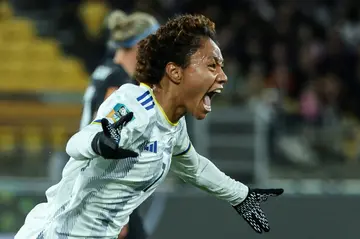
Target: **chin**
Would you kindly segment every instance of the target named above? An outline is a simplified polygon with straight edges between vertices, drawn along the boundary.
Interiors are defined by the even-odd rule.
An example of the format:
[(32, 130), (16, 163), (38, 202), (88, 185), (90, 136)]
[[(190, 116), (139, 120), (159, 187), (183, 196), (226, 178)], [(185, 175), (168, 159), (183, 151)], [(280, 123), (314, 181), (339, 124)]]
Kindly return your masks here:
[(206, 111), (202, 106), (197, 106), (199, 107), (195, 107), (187, 111), (194, 117), (194, 118), (198, 120), (202, 120), (206, 118), (207, 114), (211, 112)]
[(197, 113), (193, 115), (197, 120), (202, 120), (206, 118), (207, 114), (208, 113)]

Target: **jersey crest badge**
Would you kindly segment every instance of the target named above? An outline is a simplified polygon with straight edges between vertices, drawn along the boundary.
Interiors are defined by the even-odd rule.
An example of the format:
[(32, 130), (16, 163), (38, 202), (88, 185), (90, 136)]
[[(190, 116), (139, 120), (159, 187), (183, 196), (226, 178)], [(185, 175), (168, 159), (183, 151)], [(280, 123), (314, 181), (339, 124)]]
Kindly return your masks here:
[[(120, 103), (116, 104), (110, 113), (105, 117), (110, 118), (114, 121), (113, 122), (119, 121), (118, 120), (123, 116), (124, 116), (130, 112), (129, 109), (123, 104)], [(135, 119), (134, 115), (132, 119), (131, 120), (131, 121)]]

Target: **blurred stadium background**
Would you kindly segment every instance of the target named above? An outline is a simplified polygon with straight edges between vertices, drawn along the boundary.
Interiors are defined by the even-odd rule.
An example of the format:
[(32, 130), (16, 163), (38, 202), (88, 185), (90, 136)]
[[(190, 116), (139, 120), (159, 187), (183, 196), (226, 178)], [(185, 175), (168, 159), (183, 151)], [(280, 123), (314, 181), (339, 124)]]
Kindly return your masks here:
[[(318, 238), (337, 239), (358, 238), (360, 178), (360, 4), (355, 0), (299, 0), (295, 1), (261, 0), (209, 0), (205, 2), (186, 0), (128, 0), (124, 1), (34, 0), (0, 0), (0, 238), (11, 238), (23, 223), (25, 216), (34, 205), (44, 200), (44, 190), (59, 179), (59, 174), (67, 158), (63, 153), (66, 141), (78, 129), (82, 106), (82, 96), (88, 83), (89, 76), (104, 54), (106, 34), (103, 24), (104, 17), (113, 9), (146, 11), (156, 16), (162, 22), (177, 13), (203, 13), (216, 22), (229, 80), (225, 94), (216, 99), (215, 111), (204, 121), (199, 122), (188, 119), (189, 132), (198, 151), (207, 156), (229, 175), (251, 185), (285, 187), (286, 195), (264, 206), (274, 230), (262, 238), (307, 239)], [(152, 238), (258, 238), (227, 204), (182, 184), (171, 177), (157, 192), (168, 196)]]

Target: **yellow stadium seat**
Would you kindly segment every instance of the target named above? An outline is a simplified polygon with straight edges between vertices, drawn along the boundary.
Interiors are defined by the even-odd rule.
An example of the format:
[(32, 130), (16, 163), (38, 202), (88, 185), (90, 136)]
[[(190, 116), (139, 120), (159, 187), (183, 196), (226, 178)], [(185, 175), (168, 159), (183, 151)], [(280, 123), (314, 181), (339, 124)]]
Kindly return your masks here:
[(0, 44), (0, 54), (1, 64), (8, 64), (9, 61), (17, 61), (19, 59), (20, 55), (21, 54), (14, 54), (12, 53), (17, 51), (14, 51), (14, 45), (10, 44), (6, 48), (6, 44)]
[(13, 12), (12, 9), (9, 4), (8, 1), (1, 1), (0, 4), (0, 14), (1, 18), (7, 20), (5, 19), (9, 19), (13, 16)]
[(57, 58), (61, 57), (61, 53), (62, 54), (59, 50), (58, 44), (54, 41), (48, 40), (39, 40), (31, 42), (32, 44), (32, 45), (29, 50), (32, 52), (39, 54), (43, 54), (43, 55), (52, 57), (56, 56)]
[(17, 50), (23, 54), (23, 57), (18, 60), (24, 60), (33, 62), (36, 61), (53, 61), (60, 58), (61, 54), (58, 48), (56, 43), (51, 41), (33, 40), (34, 41), (23, 42), (12, 44), (12, 49)]
[(42, 128), (39, 126), (28, 126), (30, 127), (25, 126), (24, 128), (23, 126), (23, 146), (25, 150), (32, 153), (41, 151), (43, 147), (43, 140), (42, 133), (43, 135)]
[(31, 46), (31, 45), (26, 42), (15, 42), (11, 43), (1, 43), (0, 46), (0, 58), (4, 60), (1, 64), (10, 64), (15, 61), (18, 62), (26, 62), (28, 65), (30, 62), (34, 62), (34, 60), (37, 60), (33, 53), (29, 50)]
[(23, 71), (22, 69), (23, 65), (19, 62), (13, 62), (10, 64), (4, 64), (0, 65), (0, 70), (1, 78), (4, 79), (0, 81), (0, 90), (2, 91), (6, 91), (11, 89), (15, 89), (20, 86), (21, 87), (22, 82), (26, 76)]
[(52, 127), (51, 132), (51, 139), (52, 147), (57, 150), (64, 148), (64, 144), (65, 144), (67, 139), (66, 128), (64, 125), (56, 125)]
[[(61, 52), (56, 41), (48, 39), (41, 39), (36, 36), (33, 25), (28, 20), (13, 18), (0, 22), (0, 73), (1, 77), (0, 86), (0, 92), (74, 92), (83, 93), (87, 85), (87, 80), (88, 76), (79, 59), (64, 57)], [(100, 6), (93, 8), (92, 12), (99, 12)]]
[(0, 22), (0, 27), (1, 41), (6, 42), (26, 42), (31, 40), (35, 38), (34, 29), (34, 28), (30, 21), (25, 20), (21, 19), (11, 19), (4, 21)]
[(64, 59), (59, 66), (60, 66), (61, 70), (67, 73), (82, 72), (83, 72), (83, 67), (81, 63), (77, 60), (73, 58), (64, 58)]
[(15, 149), (16, 141), (16, 136), (15, 138), (16, 133), (15, 131), (15, 127), (7, 126), (0, 126), (0, 152), (4, 152), (11, 151)]
[(70, 58), (71, 59), (67, 59), (60, 64), (59, 80), (59, 84), (61, 84), (63, 88), (64, 87), (75, 92), (76, 91), (84, 91), (87, 85), (87, 79), (88, 77), (80, 62)]

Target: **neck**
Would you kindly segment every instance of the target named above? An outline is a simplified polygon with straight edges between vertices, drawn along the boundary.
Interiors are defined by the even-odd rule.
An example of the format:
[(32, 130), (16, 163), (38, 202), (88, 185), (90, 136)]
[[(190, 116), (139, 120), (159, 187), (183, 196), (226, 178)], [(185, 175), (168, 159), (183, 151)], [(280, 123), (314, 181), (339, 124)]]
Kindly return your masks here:
[(182, 96), (178, 92), (173, 84), (168, 81), (164, 81), (162, 80), (160, 84), (155, 85), (153, 89), (153, 92), (158, 103), (159, 103), (163, 110), (166, 116), (171, 123), (177, 123), (180, 119), (182, 117), (186, 114), (186, 110), (184, 106), (182, 106), (180, 102), (181, 102)]
[(114, 59), (113, 59), (116, 64), (121, 65), (126, 72), (129, 76), (133, 76), (134, 72), (133, 62), (131, 61), (131, 57), (128, 57), (128, 56), (127, 52), (121, 49), (118, 49), (115, 54)]

